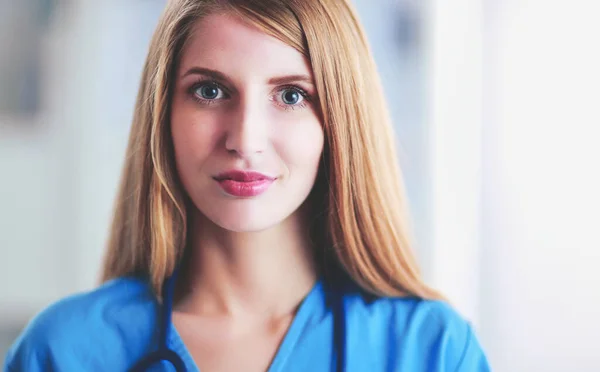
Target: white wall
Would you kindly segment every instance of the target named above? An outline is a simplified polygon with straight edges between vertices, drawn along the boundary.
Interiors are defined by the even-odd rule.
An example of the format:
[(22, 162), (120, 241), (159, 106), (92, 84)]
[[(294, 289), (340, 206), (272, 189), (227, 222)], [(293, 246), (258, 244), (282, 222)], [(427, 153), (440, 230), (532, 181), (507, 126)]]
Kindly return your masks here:
[(485, 15), (486, 101), (484, 136), (484, 189), (481, 313), (482, 338), (498, 371), (524, 372), (529, 371), (600, 371), (600, 363), (600, 198), (600, 25), (598, 18), (600, 3), (592, 1), (504, 0), (487, 2)]
[(65, 79), (65, 73), (73, 68), (67, 42), (56, 42), (68, 39), (67, 31), (73, 26), (73, 19), (66, 14), (60, 14), (60, 27), (53, 28), (44, 41), (43, 85), (49, 88), (42, 93), (44, 102), (41, 113), (34, 117), (0, 117), (0, 300), (0, 318), (4, 321), (22, 321), (41, 305), (64, 293), (75, 273), (73, 258), (75, 236), (69, 233), (76, 221), (76, 207), (72, 196), (75, 192), (74, 173), (76, 158), (74, 150), (75, 135), (65, 113), (67, 93), (71, 79)]
[(0, 318), (2, 323), (21, 323), (50, 302), (67, 294), (93, 287), (96, 283), (113, 201), (121, 166), (140, 74), (150, 36), (163, 5), (161, 1), (107, 1), (82, 1), (65, 3), (69, 7), (59, 9), (44, 42), (43, 108), (35, 117), (0, 117)]
[(425, 24), (429, 114), (432, 186), (433, 281), (474, 324), (495, 371), (600, 371), (600, 320), (600, 195), (600, 42), (599, 3), (585, 0), (566, 2), (542, 0), (461, 0), (450, 2), (435, 0), (429, 3)]
[(426, 101), (428, 114), (423, 126), (429, 137), (423, 149), (429, 153), (426, 182), (430, 184), (431, 224), (427, 226), (432, 238), (430, 268), (432, 284), (446, 295), (457, 310), (478, 330), (480, 325), (478, 292), (480, 283), (479, 265), (481, 218), (481, 191), (482, 71), (482, 5), (480, 0), (434, 0), (429, 3), (424, 18), (424, 28), (426, 57), (423, 62), (427, 79)]

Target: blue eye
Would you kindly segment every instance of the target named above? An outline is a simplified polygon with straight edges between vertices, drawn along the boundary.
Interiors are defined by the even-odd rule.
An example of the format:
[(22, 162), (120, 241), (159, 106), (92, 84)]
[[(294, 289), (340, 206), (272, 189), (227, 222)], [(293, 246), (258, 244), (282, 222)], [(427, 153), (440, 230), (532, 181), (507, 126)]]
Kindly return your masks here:
[(224, 95), (222, 91), (217, 84), (213, 83), (205, 83), (196, 87), (194, 94), (200, 98), (206, 100), (214, 100), (220, 98)]
[(296, 104), (303, 98), (301, 94), (297, 90), (291, 89), (284, 89), (281, 96), (283, 102), (288, 105), (294, 105)]

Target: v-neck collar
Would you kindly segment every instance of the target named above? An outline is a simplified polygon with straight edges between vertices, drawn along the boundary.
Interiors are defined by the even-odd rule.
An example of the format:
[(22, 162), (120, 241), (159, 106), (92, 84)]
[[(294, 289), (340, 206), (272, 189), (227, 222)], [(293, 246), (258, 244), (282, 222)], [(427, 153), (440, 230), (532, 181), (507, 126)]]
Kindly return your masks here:
[[(283, 371), (285, 366), (293, 351), (295, 346), (310, 323), (310, 319), (315, 312), (315, 308), (319, 301), (323, 301), (323, 285), (320, 279), (317, 281), (311, 290), (302, 301), (270, 365), (267, 372), (278, 372)], [(178, 354), (184, 362), (188, 372), (201, 372), (192, 357), (172, 321), (169, 325), (169, 332), (168, 347)]]

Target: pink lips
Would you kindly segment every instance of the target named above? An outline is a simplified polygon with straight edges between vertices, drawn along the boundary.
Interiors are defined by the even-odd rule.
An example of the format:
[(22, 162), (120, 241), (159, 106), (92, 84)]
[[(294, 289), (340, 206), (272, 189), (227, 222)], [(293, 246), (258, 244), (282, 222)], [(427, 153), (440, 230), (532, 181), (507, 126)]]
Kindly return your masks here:
[(237, 197), (250, 197), (257, 196), (265, 192), (276, 179), (276, 178), (262, 174), (263, 173), (233, 170), (232, 170), (220, 174), (214, 178), (225, 192), (230, 195)]

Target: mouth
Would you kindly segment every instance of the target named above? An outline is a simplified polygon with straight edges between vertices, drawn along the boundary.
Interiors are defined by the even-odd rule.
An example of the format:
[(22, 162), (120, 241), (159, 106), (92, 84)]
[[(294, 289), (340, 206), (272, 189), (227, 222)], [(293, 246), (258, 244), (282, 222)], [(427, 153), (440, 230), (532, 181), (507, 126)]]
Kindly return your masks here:
[(212, 178), (219, 184), (219, 185), (226, 194), (236, 197), (245, 198), (257, 196), (267, 191), (271, 185), (276, 179), (276, 177), (269, 176), (258, 172), (233, 170), (231, 171), (224, 172)]
[(248, 182), (265, 181), (267, 180), (274, 181), (276, 177), (272, 177), (258, 172), (248, 171), (241, 171), (234, 170), (230, 171), (224, 172), (214, 177), (215, 181), (220, 181), (229, 180), (239, 182)]

